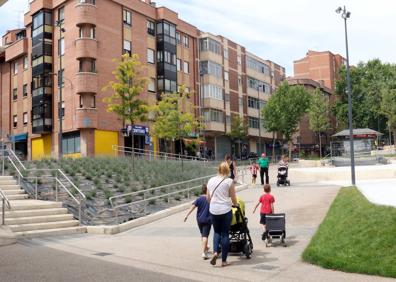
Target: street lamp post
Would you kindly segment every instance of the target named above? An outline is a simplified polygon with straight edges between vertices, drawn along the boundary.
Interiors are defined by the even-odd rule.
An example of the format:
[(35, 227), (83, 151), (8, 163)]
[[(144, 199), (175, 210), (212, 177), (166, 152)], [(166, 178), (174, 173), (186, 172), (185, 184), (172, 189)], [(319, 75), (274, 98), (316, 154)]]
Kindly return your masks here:
[(347, 24), (347, 19), (350, 18), (351, 12), (347, 11), (345, 5), (342, 9), (342, 7), (338, 7), (336, 11), (336, 13), (341, 14), (341, 15), (344, 20), (345, 39), (346, 49), (346, 60), (347, 82), (348, 105), (349, 134), (350, 144), (351, 167), (351, 179), (352, 185), (356, 185), (355, 178), (355, 170), (354, 147), (353, 133), (352, 114), (352, 110), (351, 85), (350, 78), (349, 55), (348, 47)]
[[(62, 100), (63, 76), (64, 76), (62, 68), (62, 54), (60, 49), (59, 54), (59, 67), (58, 84), (59, 94), (58, 115), (59, 122), (58, 135), (58, 144), (59, 152), (58, 150), (59, 159), (61, 159), (63, 154), (62, 137)], [(62, 37), (62, 33), (66, 31), (65, 30), (62, 26), (63, 22), (63, 20), (57, 20), (56, 23), (56, 27), (60, 28), (59, 29), (59, 42), (61, 42), (60, 40)], [(62, 47), (58, 43), (58, 49)]]

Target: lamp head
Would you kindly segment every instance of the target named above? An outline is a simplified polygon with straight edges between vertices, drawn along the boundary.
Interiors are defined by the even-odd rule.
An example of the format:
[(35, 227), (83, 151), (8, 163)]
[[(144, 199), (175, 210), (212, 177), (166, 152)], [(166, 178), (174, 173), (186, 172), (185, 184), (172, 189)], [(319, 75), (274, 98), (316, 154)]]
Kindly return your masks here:
[(340, 7), (339, 7), (334, 11), (338, 14), (340, 14), (342, 12), (342, 8)]

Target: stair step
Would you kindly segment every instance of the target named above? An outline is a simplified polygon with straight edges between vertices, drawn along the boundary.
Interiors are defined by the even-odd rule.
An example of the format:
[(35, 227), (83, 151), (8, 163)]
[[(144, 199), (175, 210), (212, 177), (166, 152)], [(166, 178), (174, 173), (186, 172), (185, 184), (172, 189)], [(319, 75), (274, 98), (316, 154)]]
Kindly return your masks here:
[[(28, 210), (45, 209), (58, 208), (62, 208), (62, 202), (44, 201), (29, 199), (25, 199), (27, 200), (10, 200), (11, 210), (12, 211)], [(1, 203), (0, 201), (0, 205), (1, 207)]]
[(8, 197), (10, 195), (26, 194), (25, 193), (25, 191), (21, 189), (16, 189), (14, 190), (3, 190), (4, 194)]
[(16, 195), (6, 195), (9, 201), (15, 200), (19, 200), (28, 199), (28, 196), (30, 195), (26, 194), (18, 194)]
[(6, 185), (0, 184), (0, 189), (2, 189), (4, 191), (9, 190), (13, 190), (20, 189), (20, 185), (16, 184), (4, 184)]
[[(13, 211), (15, 210), (7, 211), (5, 213), (5, 218), (9, 218), (11, 218), (10, 219), (33, 216), (31, 217), (40, 216), (67, 214), (67, 212), (68, 212), (66, 208), (50, 208), (48, 209), (44, 209), (24, 210), (19, 210)], [(2, 214), (0, 209), (0, 215)]]
[(0, 187), (3, 185), (13, 185), (17, 184), (17, 181), (12, 179), (8, 180), (9, 179), (3, 180), (0, 179)]
[(76, 226), (77, 227), (59, 228), (52, 229), (38, 230), (17, 232), (13, 233), (18, 237), (16, 238), (30, 238), (39, 237), (56, 236), (86, 233), (87, 231), (86, 227)]
[(14, 225), (29, 224), (38, 223), (57, 222), (73, 220), (73, 215), (71, 214), (58, 214), (60, 215), (55, 215), (35, 216), (24, 217), (14, 218), (10, 218), (6, 216), (5, 219), (5, 223), (8, 225)]
[(0, 176), (0, 180), (13, 180), (14, 179), (13, 176)]
[(13, 232), (17, 232), (30, 231), (36, 230), (55, 229), (78, 226), (79, 222), (76, 220), (69, 220), (65, 221), (49, 222), (42, 223), (38, 223), (26, 224), (8, 225)]

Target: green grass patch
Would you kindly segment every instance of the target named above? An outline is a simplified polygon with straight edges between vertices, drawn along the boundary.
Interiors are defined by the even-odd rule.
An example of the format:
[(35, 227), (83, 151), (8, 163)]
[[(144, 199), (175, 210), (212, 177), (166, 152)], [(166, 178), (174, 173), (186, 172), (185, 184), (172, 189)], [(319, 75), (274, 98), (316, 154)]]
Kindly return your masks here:
[(375, 205), (371, 203), (355, 188), (342, 188), (332, 204), (326, 217), (303, 254), (303, 259), (309, 263), (316, 264), (325, 268), (334, 269), (349, 272), (377, 275), (396, 278), (396, 208)]

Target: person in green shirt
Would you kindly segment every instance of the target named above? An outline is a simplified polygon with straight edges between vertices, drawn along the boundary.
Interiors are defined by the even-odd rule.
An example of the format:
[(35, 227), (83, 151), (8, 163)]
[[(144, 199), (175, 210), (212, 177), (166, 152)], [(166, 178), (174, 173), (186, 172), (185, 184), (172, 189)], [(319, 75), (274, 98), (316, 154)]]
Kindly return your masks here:
[(264, 185), (264, 173), (265, 175), (265, 184), (269, 184), (269, 171), (268, 173), (269, 165), (269, 159), (267, 158), (265, 153), (263, 153), (258, 161), (259, 166), (260, 168), (260, 172), (261, 184)]

